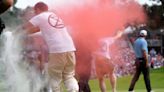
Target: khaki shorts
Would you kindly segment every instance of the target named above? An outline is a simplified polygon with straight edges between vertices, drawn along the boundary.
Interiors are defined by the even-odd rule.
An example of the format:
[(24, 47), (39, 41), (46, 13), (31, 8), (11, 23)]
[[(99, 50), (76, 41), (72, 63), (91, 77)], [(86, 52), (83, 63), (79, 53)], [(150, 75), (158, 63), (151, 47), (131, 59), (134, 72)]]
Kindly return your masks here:
[(50, 79), (50, 83), (52, 87), (53, 92), (61, 92), (60, 89), (60, 85), (62, 81), (64, 82), (65, 86), (68, 91), (71, 90), (78, 90), (78, 85), (76, 79), (74, 78), (75, 72), (75, 56), (74, 52), (66, 52), (62, 53), (51, 53), (49, 56), (48, 68), (48, 72)]

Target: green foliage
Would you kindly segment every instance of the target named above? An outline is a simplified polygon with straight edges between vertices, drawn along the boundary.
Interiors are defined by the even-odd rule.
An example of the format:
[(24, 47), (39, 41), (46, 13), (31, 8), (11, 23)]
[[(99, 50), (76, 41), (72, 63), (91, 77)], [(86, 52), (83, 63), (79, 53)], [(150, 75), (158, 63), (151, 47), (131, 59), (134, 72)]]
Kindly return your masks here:
[[(144, 5), (146, 13), (148, 16), (148, 25), (151, 29), (155, 29), (164, 28), (163, 24), (164, 26), (164, 0), (153, 0), (154, 1), (162, 2), (161, 3), (161, 5), (154, 5), (152, 6)], [(151, 1), (152, 1), (152, 0), (149, 0)]]

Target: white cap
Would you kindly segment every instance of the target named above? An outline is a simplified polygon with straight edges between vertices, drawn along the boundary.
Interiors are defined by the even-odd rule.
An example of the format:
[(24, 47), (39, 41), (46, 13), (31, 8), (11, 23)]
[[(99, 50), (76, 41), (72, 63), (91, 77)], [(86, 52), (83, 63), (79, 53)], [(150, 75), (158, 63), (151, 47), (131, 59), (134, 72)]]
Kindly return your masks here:
[(147, 36), (147, 31), (145, 30), (141, 30), (140, 32), (140, 36)]

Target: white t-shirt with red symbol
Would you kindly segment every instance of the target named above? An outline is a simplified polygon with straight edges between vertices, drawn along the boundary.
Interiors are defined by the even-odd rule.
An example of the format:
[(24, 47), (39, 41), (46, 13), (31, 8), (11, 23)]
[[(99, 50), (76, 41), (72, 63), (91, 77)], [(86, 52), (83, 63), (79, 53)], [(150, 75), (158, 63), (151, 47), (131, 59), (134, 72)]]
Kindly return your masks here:
[(29, 22), (30, 22), (35, 26), (40, 28), (40, 32), (41, 31), (44, 38), (49, 48), (49, 53), (59, 53), (71, 51), (75, 51), (76, 50), (72, 39), (67, 30), (63, 22), (55, 13), (51, 12), (47, 12), (49, 11), (45, 12), (39, 14), (32, 18)]

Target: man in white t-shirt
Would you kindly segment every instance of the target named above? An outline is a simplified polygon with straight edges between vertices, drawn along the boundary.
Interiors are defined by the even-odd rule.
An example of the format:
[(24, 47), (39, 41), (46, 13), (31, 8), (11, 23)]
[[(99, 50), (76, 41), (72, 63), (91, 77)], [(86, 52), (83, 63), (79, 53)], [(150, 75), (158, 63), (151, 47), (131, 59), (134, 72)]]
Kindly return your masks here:
[(117, 32), (116, 36), (112, 37), (108, 37), (100, 39), (99, 42), (100, 47), (99, 47), (98, 51), (95, 52), (94, 55), (96, 69), (96, 73), (99, 80), (99, 84), (101, 91), (102, 92), (106, 92), (106, 86), (104, 80), (105, 75), (108, 75), (109, 77), (112, 88), (112, 92), (116, 92), (116, 76), (114, 72), (115, 68), (115, 66), (113, 62), (110, 54), (110, 50), (109, 50), (111, 45), (115, 42), (115, 40), (121, 37), (122, 36), (122, 32), (120, 31), (118, 32)]
[(38, 2), (34, 7), (34, 9), (36, 14), (37, 15), (33, 17), (25, 27), (25, 28), (29, 29), (28, 33), (38, 32), (36, 31), (40, 30), (48, 46), (49, 52), (48, 71), (49, 76), (50, 78), (50, 82), (53, 92), (61, 92), (60, 87), (61, 82), (64, 82), (66, 89), (69, 92), (78, 92), (78, 85), (77, 81), (74, 77), (75, 71), (75, 65), (76, 61), (75, 60), (75, 56), (74, 51), (77, 49), (75, 49), (73, 41), (61, 19), (55, 14), (53, 12), (49, 12), (48, 10), (48, 6), (44, 3), (42, 2)]

